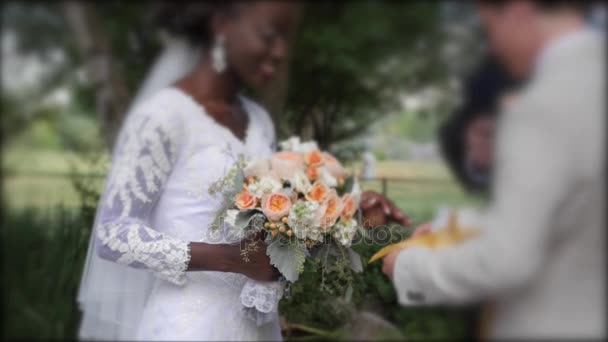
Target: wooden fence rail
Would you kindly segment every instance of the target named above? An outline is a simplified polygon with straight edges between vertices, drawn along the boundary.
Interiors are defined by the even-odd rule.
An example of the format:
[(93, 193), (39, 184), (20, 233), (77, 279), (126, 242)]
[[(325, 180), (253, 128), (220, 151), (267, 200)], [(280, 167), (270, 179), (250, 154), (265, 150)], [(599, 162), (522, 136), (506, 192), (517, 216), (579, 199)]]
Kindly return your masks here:
[[(106, 175), (102, 173), (73, 173), (59, 172), (37, 171), (23, 171), (3, 170), (2, 175), (5, 179), (16, 178), (91, 178), (103, 179)], [(381, 186), (381, 192), (384, 196), (388, 195), (389, 186), (389, 182), (413, 183), (418, 184), (435, 184), (433, 185), (444, 184), (449, 185), (453, 181), (445, 178), (423, 177), (377, 177), (373, 178), (358, 178), (361, 183), (380, 182)]]

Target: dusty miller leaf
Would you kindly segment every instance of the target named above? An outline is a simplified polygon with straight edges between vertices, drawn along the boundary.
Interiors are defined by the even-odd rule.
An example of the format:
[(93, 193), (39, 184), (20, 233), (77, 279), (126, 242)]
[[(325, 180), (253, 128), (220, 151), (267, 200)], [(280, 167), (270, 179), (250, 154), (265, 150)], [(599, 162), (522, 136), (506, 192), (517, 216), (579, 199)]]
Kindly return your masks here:
[[(250, 224), (253, 220), (253, 228), (261, 229), (263, 224), (265, 220), (265, 216), (257, 209), (250, 209), (248, 210), (242, 211), (237, 214), (235, 222), (235, 226), (240, 229), (244, 229), (248, 228)], [(261, 221), (261, 226), (260, 224)]]
[(294, 282), (298, 280), (300, 274), (303, 270), (306, 257), (306, 249), (304, 245), (296, 241), (292, 240), (287, 242), (279, 238), (274, 238), (267, 248), (267, 254), (270, 258), (271, 263), (277, 268), (286, 279), (287, 281)]

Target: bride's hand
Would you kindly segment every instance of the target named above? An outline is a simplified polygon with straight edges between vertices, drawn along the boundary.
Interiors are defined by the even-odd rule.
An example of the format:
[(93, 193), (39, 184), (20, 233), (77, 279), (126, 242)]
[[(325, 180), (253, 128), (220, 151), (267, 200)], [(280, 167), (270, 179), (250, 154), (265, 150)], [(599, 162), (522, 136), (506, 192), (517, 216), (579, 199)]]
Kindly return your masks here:
[(252, 279), (260, 281), (275, 281), (282, 275), (275, 267), (271, 265), (270, 260), (266, 253), (267, 246), (263, 240), (263, 231), (253, 237), (244, 239), (238, 246), (240, 250), (245, 252), (245, 256), (239, 252), (240, 261), (236, 266), (236, 272), (243, 274)]
[[(275, 281), (281, 276), (280, 272), (270, 264), (270, 259), (266, 254), (266, 244), (264, 243), (262, 234), (258, 234), (235, 244), (210, 244), (202, 242), (190, 242), (190, 252), (191, 256), (187, 270), (190, 271), (214, 271), (239, 273), (247, 276), (252, 279), (260, 281)], [(244, 259), (243, 251), (247, 252)]]

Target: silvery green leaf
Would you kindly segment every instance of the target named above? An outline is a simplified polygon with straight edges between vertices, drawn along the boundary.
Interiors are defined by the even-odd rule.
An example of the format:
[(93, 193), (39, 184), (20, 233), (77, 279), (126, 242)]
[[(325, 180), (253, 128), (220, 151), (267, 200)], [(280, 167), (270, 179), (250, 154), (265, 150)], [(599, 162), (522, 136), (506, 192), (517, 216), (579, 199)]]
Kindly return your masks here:
[(350, 267), (353, 271), (358, 273), (363, 271), (363, 268), (361, 259), (360, 255), (350, 248), (348, 248), (348, 254), (350, 262)]
[[(243, 211), (242, 211), (237, 214), (235, 222), (235, 227), (242, 229), (246, 229), (250, 224), (250, 222), (254, 220), (258, 216), (264, 219), (264, 215), (257, 209), (251, 209)], [(261, 228), (256, 225), (255, 229), (256, 228)], [(256, 220), (254, 221), (258, 221), (260, 220)], [(262, 220), (262, 224), (263, 224), (263, 220)]]
[(268, 245), (269, 245), (274, 242), (274, 240), (278, 239), (278, 237), (274, 237), (270, 234), (266, 234), (266, 236), (264, 242)]
[(238, 194), (241, 190), (244, 182), (244, 175), (242, 171), (242, 170), (239, 169), (236, 173), (233, 180), (233, 186), (232, 191), (234, 195)]
[(292, 240), (286, 243), (286, 242), (279, 238), (274, 238), (267, 248), (267, 254), (270, 258), (270, 262), (277, 268), (286, 279), (287, 281), (294, 282), (298, 280), (300, 274), (303, 270), (306, 257), (306, 250), (304, 245), (296, 241)]
[(263, 230), (264, 228), (264, 224), (267, 220), (265, 216), (261, 213), (258, 213), (253, 216), (250, 221), (250, 228), (254, 229), (257, 231)]

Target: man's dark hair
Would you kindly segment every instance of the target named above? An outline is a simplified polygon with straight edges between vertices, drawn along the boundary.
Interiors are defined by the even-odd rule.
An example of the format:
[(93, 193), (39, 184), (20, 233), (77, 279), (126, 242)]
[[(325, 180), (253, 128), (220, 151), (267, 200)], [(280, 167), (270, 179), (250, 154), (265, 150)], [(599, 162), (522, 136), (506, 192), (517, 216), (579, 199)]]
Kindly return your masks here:
[(492, 56), (486, 56), (478, 68), (465, 80), (463, 104), (459, 107), (453, 113), (439, 128), (439, 147), (442, 155), (451, 171), (468, 192), (480, 194), (489, 194), (489, 184), (480, 182), (469, 175), (464, 167), (465, 151), (465, 143), (464, 138), (466, 129), (470, 122), (480, 116), (494, 116), (499, 113), (501, 97), (506, 94), (521, 87), (523, 82), (512, 78), (498, 61)]

